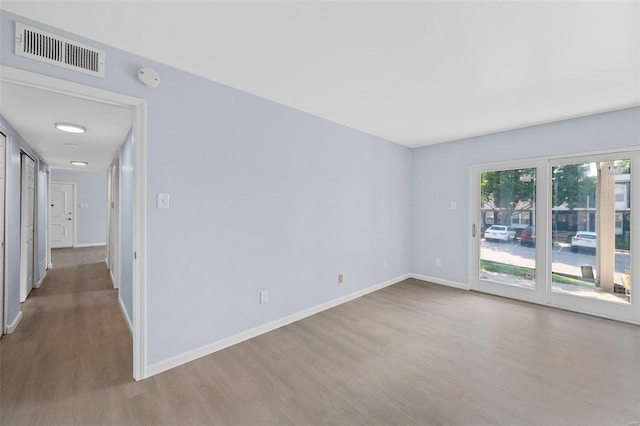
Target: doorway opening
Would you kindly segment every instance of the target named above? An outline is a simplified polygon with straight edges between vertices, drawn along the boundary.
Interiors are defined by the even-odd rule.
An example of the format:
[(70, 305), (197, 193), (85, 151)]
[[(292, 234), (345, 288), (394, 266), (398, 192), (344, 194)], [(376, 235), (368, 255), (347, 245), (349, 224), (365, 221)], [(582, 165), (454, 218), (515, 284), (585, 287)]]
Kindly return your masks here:
[[(114, 106), (125, 109), (131, 114), (132, 120), (130, 139), (132, 162), (131, 190), (132, 196), (131, 258), (132, 276), (132, 302), (131, 329), (133, 337), (133, 379), (140, 380), (147, 377), (145, 349), (145, 267), (146, 263), (145, 252), (146, 184), (145, 162), (146, 150), (146, 105), (145, 100), (129, 96), (16, 69), (0, 65), (0, 81), (49, 93), (61, 94), (70, 98), (93, 102), (98, 104)], [(53, 244), (53, 234), (46, 238)], [(77, 204), (77, 199), (73, 201)]]

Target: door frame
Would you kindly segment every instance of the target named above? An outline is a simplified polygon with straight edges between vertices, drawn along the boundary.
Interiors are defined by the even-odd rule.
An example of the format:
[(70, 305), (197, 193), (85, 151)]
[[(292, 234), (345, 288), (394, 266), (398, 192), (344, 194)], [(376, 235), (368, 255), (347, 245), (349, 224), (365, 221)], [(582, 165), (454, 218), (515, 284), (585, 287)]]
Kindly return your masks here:
[[(551, 291), (552, 284), (551, 279), (552, 269), (551, 264), (547, 272), (547, 278), (550, 284), (547, 304), (554, 307), (603, 317), (615, 320), (640, 324), (640, 293), (637, 289), (631, 292), (631, 299), (629, 304), (625, 305), (604, 301), (578, 297)], [(612, 151), (598, 153), (576, 154), (575, 156), (549, 159), (549, 176), (551, 176), (552, 168), (559, 165), (623, 159), (630, 158), (635, 171), (631, 173), (631, 190), (630, 205), (631, 215), (630, 222), (634, 228), (637, 236), (640, 225), (640, 199), (639, 195), (640, 181), (640, 149), (632, 149)], [(639, 264), (640, 252), (640, 238), (635, 238), (632, 234), (630, 252), (630, 266), (632, 281), (640, 282), (640, 271), (633, 266)], [(552, 224), (552, 215), (547, 216), (547, 227), (551, 232)], [(550, 197), (552, 187), (549, 191)], [(551, 262), (552, 258), (550, 253), (550, 261)], [(637, 283), (635, 287), (640, 287)]]
[[(120, 259), (120, 242), (121, 238), (120, 231), (121, 212), (120, 203), (120, 187), (119, 164), (119, 155), (116, 155), (107, 170), (108, 190), (108, 212), (107, 235), (108, 242), (107, 263), (109, 267), (113, 288), (120, 289), (120, 264), (118, 260)], [(116, 212), (114, 212), (114, 206), (118, 207)], [(116, 177), (117, 185), (113, 184)], [(118, 196), (114, 198), (114, 192)]]
[(536, 168), (536, 199), (535, 222), (539, 224), (539, 218), (545, 217), (540, 213), (546, 211), (548, 202), (547, 195), (547, 183), (546, 162), (539, 159), (484, 164), (471, 166), (471, 173), (470, 222), (472, 227), (469, 257), (468, 281), (471, 290), (479, 291), (534, 303), (545, 304), (547, 297), (546, 290), (547, 284), (546, 280), (547, 276), (544, 267), (547, 253), (544, 249), (547, 245), (547, 235), (536, 231), (536, 239), (535, 254), (536, 268), (535, 289), (533, 290), (486, 281), (479, 279), (478, 267), (480, 260), (480, 250), (479, 246), (482, 238), (480, 210), (478, 209), (480, 205), (479, 176), (483, 171), (495, 171), (528, 168)]
[[(479, 259), (479, 251), (475, 247), (480, 238), (480, 232), (473, 236), (474, 224), (477, 228), (479, 222), (476, 210), (479, 205), (480, 195), (474, 186), (477, 181), (476, 175), (482, 170), (500, 169), (507, 170), (537, 163), (542, 164), (537, 175), (545, 174), (545, 186), (538, 184), (537, 193), (536, 223), (544, 226), (536, 229), (536, 246), (540, 245), (543, 249), (536, 252), (536, 290), (539, 283), (544, 283), (544, 295), (531, 300), (513, 295), (509, 288), (487, 293), (589, 315), (640, 325), (640, 291), (632, 291), (629, 309), (622, 309), (629, 311), (628, 315), (619, 316), (602, 309), (594, 308), (593, 301), (570, 303), (576, 296), (557, 294), (551, 294), (552, 254), (550, 242), (552, 216), (550, 212), (552, 196), (551, 174), (553, 164), (605, 157), (619, 159), (630, 156), (636, 169), (640, 169), (640, 147), (636, 146), (629, 146), (619, 148), (554, 155), (509, 161), (471, 165), (469, 179), (470, 186), (469, 197), (469, 233), (471, 237), (468, 246), (468, 280), (471, 290), (479, 290), (472, 285), (477, 278)], [(640, 228), (640, 170), (636, 170), (631, 177), (631, 223)], [(631, 238), (631, 279), (640, 283), (640, 268), (632, 268), (636, 264), (640, 264), (640, 238)], [(544, 200), (544, 211), (539, 203)], [(636, 228), (635, 235), (640, 235)], [(543, 193), (540, 199), (540, 188)]]
[[(35, 272), (37, 263), (36, 254), (36, 249), (37, 209), (37, 186), (38, 160), (36, 160), (28, 153), (20, 148), (20, 235), (20, 265), (19, 286), (20, 302), (25, 302), (31, 291), (35, 286), (36, 281)], [(33, 193), (32, 232), (31, 273), (32, 277), (30, 289), (23, 289), (23, 277), (22, 273), (23, 267), (23, 262), (26, 261), (22, 256), (23, 242), (23, 234), (24, 230), (22, 221), (23, 217), (23, 200), (22, 196), (24, 188), (23, 173), (23, 157), (29, 158), (34, 163), (33, 174), (33, 182), (34, 186)], [(24, 301), (23, 298), (23, 290), (24, 292)], [(26, 287), (29, 287), (28, 282)]]
[(2, 274), (0, 274), (0, 336), (6, 333), (7, 320), (6, 316), (7, 312), (7, 288), (6, 284), (7, 280), (7, 252), (6, 245), (7, 215), (6, 209), (7, 205), (7, 188), (6, 184), (7, 174), (7, 157), (9, 138), (7, 133), (4, 128), (0, 127), (0, 132), (4, 138), (4, 146), (0, 148), (2, 159), (1, 171), (3, 175), (0, 182), (0, 188), (2, 199), (2, 221), (0, 221), (0, 225), (3, 231), (0, 243), (4, 245), (0, 262), (2, 262)]
[[(56, 184), (61, 184), (72, 185), (73, 189), (73, 195), (74, 199), (73, 206), (73, 236), (71, 248), (76, 247), (77, 243), (77, 185), (75, 182), (51, 181), (49, 188), (49, 197), (48, 204), (50, 207), (51, 201), (51, 187)], [(51, 219), (49, 215), (49, 228), (51, 225)], [(51, 243), (50, 238), (50, 228), (49, 231), (49, 243)], [(49, 207), (48, 212), (50, 216), (51, 210)]]
[(0, 64), (0, 79), (4, 81), (90, 100), (97, 102), (120, 106), (129, 109), (133, 115), (132, 132), (134, 139), (134, 169), (133, 236), (134, 254), (133, 273), (133, 379), (141, 380), (149, 376), (147, 369), (146, 342), (146, 210), (146, 151), (147, 139), (146, 135), (147, 111), (146, 100), (139, 98), (43, 75), (6, 66)]

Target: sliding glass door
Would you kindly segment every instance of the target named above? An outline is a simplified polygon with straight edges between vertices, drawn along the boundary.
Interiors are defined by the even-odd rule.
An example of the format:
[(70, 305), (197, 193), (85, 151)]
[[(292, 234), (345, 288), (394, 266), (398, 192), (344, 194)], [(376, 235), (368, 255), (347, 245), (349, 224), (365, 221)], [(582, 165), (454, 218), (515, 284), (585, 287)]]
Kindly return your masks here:
[(471, 238), (469, 286), (474, 290), (640, 324), (640, 296), (633, 290), (635, 277), (640, 266), (639, 207), (639, 178), (636, 165), (640, 163), (640, 151), (623, 152), (478, 166), (472, 167)]
[(551, 269), (549, 302), (555, 305), (608, 317), (629, 320), (636, 318), (638, 309), (632, 305), (632, 291), (633, 283), (632, 258), (638, 254), (635, 247), (637, 242), (632, 233), (637, 233), (637, 215), (633, 193), (637, 193), (635, 172), (637, 152), (555, 160), (550, 162), (551, 188), (552, 205), (549, 212), (551, 229)]
[(531, 163), (513, 163), (506, 166), (487, 166), (474, 168), (474, 180), (475, 198), (472, 205), (474, 209), (473, 227), (472, 231), (475, 235), (472, 253), (473, 273), (471, 280), (472, 289), (533, 302), (540, 302), (544, 300), (544, 274), (540, 275), (540, 243), (544, 247), (544, 235), (540, 238), (537, 221), (539, 208), (544, 208), (544, 191), (546, 179), (544, 173), (540, 173), (541, 164)]

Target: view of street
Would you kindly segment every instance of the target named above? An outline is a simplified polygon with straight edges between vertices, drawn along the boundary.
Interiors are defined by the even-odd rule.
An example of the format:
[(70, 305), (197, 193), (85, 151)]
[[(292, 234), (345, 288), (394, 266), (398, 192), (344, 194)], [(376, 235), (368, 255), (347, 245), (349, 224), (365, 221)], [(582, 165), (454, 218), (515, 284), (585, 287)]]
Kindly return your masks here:
[[(487, 241), (481, 240), (481, 259), (504, 264), (531, 268), (535, 268), (535, 247), (523, 246), (519, 242), (511, 243)], [(591, 266), (596, 270), (596, 262), (595, 251), (586, 249), (576, 253), (572, 252), (569, 244), (555, 243), (552, 249), (552, 271), (556, 273), (581, 277), (581, 266)], [(630, 255), (628, 251), (616, 251), (615, 256), (615, 282), (620, 283), (625, 272), (630, 266)]]

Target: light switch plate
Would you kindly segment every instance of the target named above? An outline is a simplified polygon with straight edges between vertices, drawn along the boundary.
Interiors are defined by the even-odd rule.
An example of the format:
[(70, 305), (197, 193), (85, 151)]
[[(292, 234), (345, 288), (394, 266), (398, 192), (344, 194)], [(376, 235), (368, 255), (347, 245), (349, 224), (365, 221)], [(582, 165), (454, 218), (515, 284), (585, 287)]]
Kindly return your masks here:
[(170, 194), (168, 193), (158, 193), (157, 196), (157, 208), (160, 209), (168, 209), (170, 206)]

